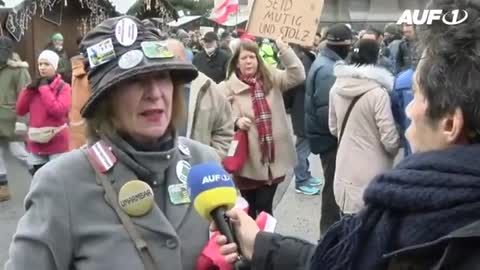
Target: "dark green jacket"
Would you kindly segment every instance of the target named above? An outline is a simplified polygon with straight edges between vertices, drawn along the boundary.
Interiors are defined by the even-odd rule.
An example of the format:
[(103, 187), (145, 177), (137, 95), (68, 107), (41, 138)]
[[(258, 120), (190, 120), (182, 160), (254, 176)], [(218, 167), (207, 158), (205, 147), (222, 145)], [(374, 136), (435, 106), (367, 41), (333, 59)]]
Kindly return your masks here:
[(58, 73), (61, 74), (63, 80), (69, 84), (71, 84), (72, 73), (72, 69), (69, 58), (65, 51), (66, 50), (59, 51), (61, 52), (56, 51), (60, 58), (57, 70)]

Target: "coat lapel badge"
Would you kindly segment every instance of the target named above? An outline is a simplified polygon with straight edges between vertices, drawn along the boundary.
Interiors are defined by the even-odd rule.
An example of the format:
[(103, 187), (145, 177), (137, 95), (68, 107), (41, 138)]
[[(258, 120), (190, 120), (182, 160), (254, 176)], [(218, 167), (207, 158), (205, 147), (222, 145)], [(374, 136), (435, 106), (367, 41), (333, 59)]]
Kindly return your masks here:
[(87, 153), (90, 159), (92, 160), (96, 170), (104, 174), (110, 170), (114, 166), (117, 161), (116, 156), (112, 152), (110, 148), (103, 141), (99, 141), (92, 146), (87, 149)]

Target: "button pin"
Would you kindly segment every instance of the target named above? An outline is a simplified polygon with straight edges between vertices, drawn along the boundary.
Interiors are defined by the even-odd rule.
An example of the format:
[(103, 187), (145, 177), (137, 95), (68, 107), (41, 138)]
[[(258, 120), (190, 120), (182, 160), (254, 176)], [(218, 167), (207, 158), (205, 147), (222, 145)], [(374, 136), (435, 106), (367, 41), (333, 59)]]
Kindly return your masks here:
[(174, 239), (168, 239), (166, 242), (166, 247), (170, 249), (174, 249), (177, 248), (178, 244), (177, 243)]

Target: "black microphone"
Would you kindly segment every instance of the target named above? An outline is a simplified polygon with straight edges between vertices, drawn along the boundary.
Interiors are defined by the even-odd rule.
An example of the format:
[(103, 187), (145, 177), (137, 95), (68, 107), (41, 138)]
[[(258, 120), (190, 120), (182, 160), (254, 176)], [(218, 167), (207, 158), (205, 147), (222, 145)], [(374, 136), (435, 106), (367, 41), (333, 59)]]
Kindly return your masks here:
[(211, 216), (221, 234), (227, 238), (227, 243), (236, 243), (238, 250), (239, 254), (240, 254), (238, 259), (234, 265), (234, 269), (239, 270), (245, 270), (250, 269), (250, 263), (242, 256), (240, 252), (241, 248), (233, 232), (234, 231), (232, 227), (226, 214), (227, 209), (224, 207), (218, 207), (211, 212)]
[[(237, 191), (233, 182), (229, 174), (220, 166), (214, 163), (196, 165), (192, 167), (189, 173), (187, 182), (190, 198), (193, 203), (195, 208), (199, 215), (208, 220), (214, 222), (221, 234), (226, 236), (228, 243), (236, 243), (238, 248), (239, 255), (241, 248), (236, 240), (235, 235), (226, 213), (230, 209), (234, 207), (237, 199)], [(233, 267), (237, 270), (250, 269), (250, 263), (240, 254)]]

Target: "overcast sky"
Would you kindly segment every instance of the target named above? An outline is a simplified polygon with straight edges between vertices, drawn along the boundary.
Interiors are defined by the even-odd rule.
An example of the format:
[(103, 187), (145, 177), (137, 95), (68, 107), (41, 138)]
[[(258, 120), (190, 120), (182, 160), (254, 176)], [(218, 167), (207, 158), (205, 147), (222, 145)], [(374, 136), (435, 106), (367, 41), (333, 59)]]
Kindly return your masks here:
[(110, 0), (112, 3), (117, 9), (120, 13), (126, 13), (131, 6), (137, 1), (135, 0)]
[(5, 8), (12, 8), (23, 2), (23, 0), (4, 0), (5, 6)]

